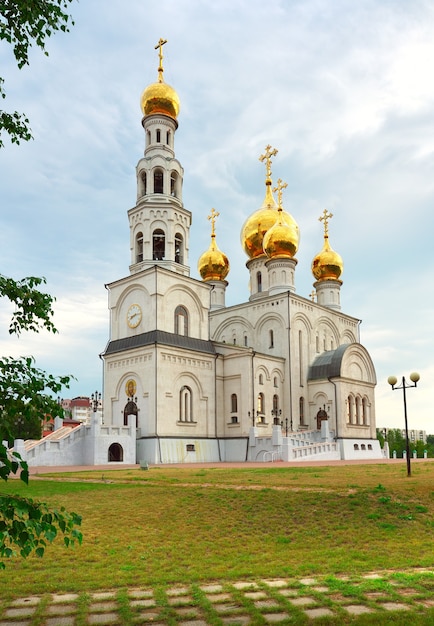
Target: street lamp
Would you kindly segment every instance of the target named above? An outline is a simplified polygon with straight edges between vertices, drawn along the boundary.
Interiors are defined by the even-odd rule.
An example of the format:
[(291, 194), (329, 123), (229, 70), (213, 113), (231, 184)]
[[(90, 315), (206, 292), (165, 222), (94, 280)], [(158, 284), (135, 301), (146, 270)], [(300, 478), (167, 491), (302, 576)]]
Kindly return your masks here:
[(403, 393), (404, 413), (405, 423), (406, 447), (407, 476), (410, 477), (411, 476), (410, 455), (409, 443), (408, 428), (407, 413), (406, 396), (406, 389), (409, 388), (416, 387), (417, 383), (420, 379), (420, 375), (416, 372), (410, 373), (410, 379), (413, 384), (407, 384), (404, 375), (402, 378), (402, 382), (400, 386), (396, 385), (398, 379), (394, 376), (389, 376), (388, 381), (393, 390), (403, 389)]
[(282, 410), (280, 409), (272, 409), (271, 413), (273, 417), (273, 422), (275, 425), (279, 425), (280, 422), (278, 418), (282, 413)]
[(98, 410), (99, 403), (101, 399), (101, 392), (95, 391), (91, 396), (91, 402), (93, 411), (95, 414)]

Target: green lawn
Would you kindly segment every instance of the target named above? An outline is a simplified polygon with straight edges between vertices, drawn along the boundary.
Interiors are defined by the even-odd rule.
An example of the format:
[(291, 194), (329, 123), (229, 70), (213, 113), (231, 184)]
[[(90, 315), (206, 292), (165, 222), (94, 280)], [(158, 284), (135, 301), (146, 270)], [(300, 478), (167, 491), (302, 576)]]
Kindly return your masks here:
[(405, 570), (417, 567), (433, 567), (434, 556), (434, 463), (413, 464), (412, 478), (407, 478), (405, 464), (296, 468), (272, 467), (239, 469), (153, 468), (149, 470), (117, 470), (58, 475), (43, 479), (33, 478), (28, 487), (15, 480), (2, 485), (3, 492), (14, 492), (47, 502), (56, 507), (61, 505), (82, 515), (83, 544), (65, 549), (60, 538), (47, 548), (44, 558), (14, 559), (7, 562), (7, 569), (0, 574), (7, 583), (2, 585), (2, 593), (11, 596), (134, 586), (197, 583), (210, 581), (281, 577), (355, 575), (377, 570)]

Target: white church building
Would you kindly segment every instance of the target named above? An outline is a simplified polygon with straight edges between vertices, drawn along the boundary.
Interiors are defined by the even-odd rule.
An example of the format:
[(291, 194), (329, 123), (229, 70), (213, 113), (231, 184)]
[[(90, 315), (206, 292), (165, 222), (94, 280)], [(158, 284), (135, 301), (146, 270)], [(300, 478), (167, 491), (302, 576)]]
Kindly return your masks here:
[[(296, 294), (296, 272), (299, 229), (294, 218), (282, 206), (284, 183), (279, 179), (273, 188), (271, 164), (278, 151), (267, 146), (260, 158), (265, 167), (264, 200), (239, 228), (250, 277), (250, 295), (247, 301), (228, 307), (224, 302), (230, 263), (216, 242), (216, 210), (210, 210), (210, 244), (197, 263), (200, 280), (190, 276), (189, 241), (192, 216), (182, 201), (184, 171), (175, 153), (175, 137), (178, 127), (179, 99), (175, 90), (164, 81), (162, 40), (159, 42), (158, 80), (144, 89), (141, 100), (145, 146), (144, 154), (137, 164), (137, 202), (129, 211), (131, 263), (127, 275), (107, 284), (110, 315), (109, 340), (101, 356), (104, 370), (103, 423), (96, 413), (92, 425), (75, 428), (76, 433), (52, 434), (57, 460), (50, 463), (50, 439), (32, 446), (26, 454), (29, 464), (77, 464), (126, 463), (161, 464), (188, 462), (264, 461), (291, 461), (383, 458), (376, 435), (375, 398), (376, 373), (370, 355), (360, 342), (360, 320), (342, 312), (340, 298), (343, 261), (329, 244), (329, 222), (332, 216), (327, 210), (320, 217), (324, 230), (323, 246), (312, 262), (314, 291), (309, 299)], [(45, 446), (44, 461), (37, 451), (39, 446)]]

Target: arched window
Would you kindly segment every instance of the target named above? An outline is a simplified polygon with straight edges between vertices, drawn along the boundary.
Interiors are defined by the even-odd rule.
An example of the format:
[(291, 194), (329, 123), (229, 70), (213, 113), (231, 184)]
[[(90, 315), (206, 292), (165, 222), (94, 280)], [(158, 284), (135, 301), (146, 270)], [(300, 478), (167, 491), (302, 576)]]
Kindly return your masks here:
[(304, 425), (305, 424), (304, 407), (304, 397), (300, 397), (299, 402), (299, 419), (300, 425)]
[(180, 391), (179, 414), (179, 421), (184, 422), (193, 422), (192, 399), (192, 393), (191, 389), (187, 386), (183, 386)]
[(258, 404), (257, 408), (258, 412), (260, 415), (264, 415), (265, 413), (265, 401), (264, 394), (261, 392), (259, 392), (257, 400), (258, 400)]
[(261, 272), (257, 272), (256, 279), (257, 277), (257, 292), (262, 292), (262, 276)]
[(146, 195), (147, 185), (147, 175), (145, 171), (144, 170), (141, 174), (141, 182), (142, 180), (141, 187), (141, 194), (139, 195), (143, 196)]
[(131, 415), (135, 415), (136, 419), (136, 429), (138, 426), (138, 408), (136, 403), (133, 399), (129, 399), (124, 408), (123, 416), (124, 420), (124, 426), (128, 426), (128, 416)]
[(238, 412), (237, 403), (237, 396), (236, 394), (232, 394), (231, 397), (231, 412), (234, 413)]
[(273, 379), (273, 385), (276, 389), (278, 386), (278, 379), (279, 378), (275, 377)]
[(165, 235), (162, 229), (156, 229), (153, 233), (153, 260), (163, 260), (165, 257)]
[(247, 335), (244, 335), (244, 346), (247, 347), (248, 345), (248, 340)]
[(171, 136), (170, 131), (167, 131), (166, 136), (166, 143), (169, 147), (170, 145), (170, 140)]
[(363, 425), (368, 425), (368, 408), (367, 399), (365, 398), (363, 398), (362, 403), (362, 421)]
[(178, 263), (183, 264), (183, 238), (181, 234), (177, 233), (175, 235), (175, 262)]
[(161, 132), (158, 128), (156, 131), (156, 142), (159, 143), (161, 142)]
[(263, 385), (263, 374), (259, 374), (258, 381), (260, 385)]
[(163, 192), (163, 172), (160, 170), (155, 170), (154, 173), (154, 193), (157, 193), (162, 194)]
[(353, 425), (354, 421), (354, 397), (350, 394), (347, 399), (348, 409), (348, 423)]
[(275, 331), (271, 330), (269, 332), (269, 341), (270, 345), (269, 346), (270, 348), (274, 348), (274, 332)]
[(178, 177), (176, 172), (171, 172), (170, 181), (170, 193), (172, 197), (176, 197), (178, 196), (177, 189), (177, 183)]
[(143, 260), (143, 234), (144, 233), (140, 232), (136, 234), (136, 263), (142, 262)]
[(188, 322), (188, 312), (186, 308), (180, 305), (175, 308), (174, 333), (181, 335), (188, 336), (189, 325)]
[(359, 425), (362, 424), (361, 404), (361, 399), (358, 395), (355, 400), (355, 405), (356, 413), (355, 417), (356, 417), (355, 423)]
[(146, 147), (148, 147), (151, 143), (151, 134), (149, 130), (148, 130), (146, 134)]

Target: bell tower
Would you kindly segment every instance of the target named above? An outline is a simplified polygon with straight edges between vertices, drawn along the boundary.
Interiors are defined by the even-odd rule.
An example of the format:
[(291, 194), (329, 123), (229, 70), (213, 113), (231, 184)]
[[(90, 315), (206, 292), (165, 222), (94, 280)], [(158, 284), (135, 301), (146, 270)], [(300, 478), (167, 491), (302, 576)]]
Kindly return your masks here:
[(171, 86), (164, 82), (163, 47), (168, 41), (161, 38), (155, 48), (159, 53), (158, 80), (145, 88), (141, 98), (141, 106), (143, 114), (142, 123), (145, 133), (145, 151), (136, 168), (137, 184), (137, 195), (136, 206), (129, 210), (131, 262), (130, 273), (134, 274), (152, 266), (157, 265), (186, 276), (190, 274), (188, 257), (189, 245), (189, 233), (191, 222), (191, 213), (183, 207), (182, 192), (184, 170), (175, 156), (175, 134), (178, 127), (177, 117), (180, 107), (178, 94)]

